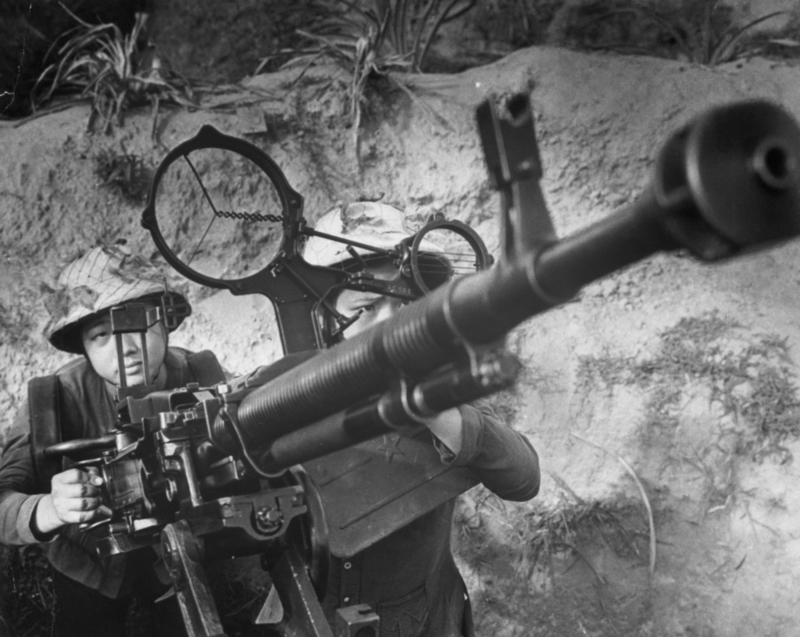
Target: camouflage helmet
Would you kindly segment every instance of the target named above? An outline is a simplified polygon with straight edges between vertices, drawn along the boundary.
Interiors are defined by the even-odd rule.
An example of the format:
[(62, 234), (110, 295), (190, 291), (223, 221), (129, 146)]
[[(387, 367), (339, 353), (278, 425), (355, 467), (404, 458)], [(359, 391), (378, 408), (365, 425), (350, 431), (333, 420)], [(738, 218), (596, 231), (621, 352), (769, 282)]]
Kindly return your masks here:
[[(83, 353), (81, 338), (81, 327), (102, 311), (124, 303), (149, 297), (156, 298), (166, 291), (167, 278), (163, 272), (149, 261), (123, 245), (94, 247), (67, 266), (60, 274), (55, 291), (44, 286), (47, 296), (45, 305), (50, 315), (50, 319), (44, 329), (44, 334), (53, 346), (60, 350), (72, 353)], [(183, 321), (179, 318), (172, 330)], [(186, 296), (177, 292), (184, 302)], [(172, 292), (177, 293), (173, 286)]]
[[(327, 234), (387, 250), (395, 248), (400, 242), (414, 233), (408, 229), (404, 212), (390, 205), (377, 202), (362, 201), (337, 206), (323, 215), (315, 224), (314, 229)], [(332, 267), (354, 260), (348, 249), (348, 245), (317, 236), (311, 236), (306, 243), (303, 253), (304, 260), (311, 265)], [(420, 246), (421, 250), (431, 253), (441, 253), (444, 249), (429, 240), (424, 240)], [(376, 254), (362, 247), (354, 247), (355, 252), (361, 256)]]

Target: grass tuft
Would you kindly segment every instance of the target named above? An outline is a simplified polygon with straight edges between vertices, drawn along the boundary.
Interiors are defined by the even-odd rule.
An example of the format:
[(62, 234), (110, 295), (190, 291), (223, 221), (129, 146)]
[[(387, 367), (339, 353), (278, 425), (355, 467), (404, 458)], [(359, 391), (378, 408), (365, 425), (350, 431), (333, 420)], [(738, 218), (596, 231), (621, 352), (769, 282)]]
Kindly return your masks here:
[[(656, 564), (657, 550), (657, 540), (653, 510), (649, 498), (642, 482), (638, 475), (630, 464), (621, 456), (621, 455), (613, 454), (623, 467), (633, 479), (639, 491), (646, 509), (649, 529), (649, 545), (650, 549), (649, 570), (651, 577), (654, 573)], [(578, 434), (572, 433), (571, 435), (596, 448), (608, 454), (612, 453), (607, 450), (607, 449), (580, 436)]]
[(118, 191), (121, 195), (132, 203), (141, 204), (145, 201), (151, 181), (151, 172), (144, 162), (143, 158), (137, 155), (128, 153), (123, 149), (121, 153), (109, 148), (100, 149), (95, 158), (95, 172), (104, 184)]
[(187, 81), (172, 71), (145, 37), (145, 27), (148, 15), (144, 13), (137, 14), (135, 23), (130, 33), (123, 33), (118, 26), (112, 23), (93, 25), (85, 22), (73, 14), (62, 4), (64, 8), (78, 24), (53, 44), (46, 58), (53, 60), (38, 77), (32, 93), (35, 109), (39, 109), (59, 96), (79, 100), (89, 99), (92, 107), (89, 123), (89, 130), (99, 118), (103, 131), (109, 132), (114, 124), (121, 125), (124, 112), (133, 107), (150, 104), (154, 110), (153, 133), (155, 138), (157, 112), (160, 101), (190, 107), (196, 106), (191, 87)]
[[(517, 578), (530, 582), (540, 572), (552, 573), (554, 557), (570, 557), (583, 558), (582, 547), (593, 538), (599, 537), (620, 556), (642, 558), (638, 540), (648, 534), (647, 529), (633, 521), (643, 519), (635, 504), (604, 501), (587, 501), (579, 498), (570, 490), (564, 491), (567, 495), (554, 505), (534, 501), (523, 507), (510, 507), (485, 490), (477, 490), (471, 507), (461, 502), (456, 515), (456, 528), (458, 532), (458, 555), (477, 568), (489, 562), (509, 564)], [(499, 537), (495, 527), (503, 526)]]
[(737, 21), (733, 7), (715, 0), (682, 0), (671, 3), (647, 2), (633, 3), (628, 0), (593, 0), (576, 5), (563, 21), (562, 38), (581, 48), (614, 50), (622, 53), (670, 57), (702, 65), (713, 66), (758, 54), (777, 46), (787, 49), (800, 45), (796, 39), (770, 37), (762, 34), (754, 35), (757, 27), (779, 17), (791, 16), (789, 11), (775, 11), (744, 22)]
[(678, 406), (687, 389), (703, 385), (710, 389), (711, 400), (721, 406), (723, 412), (743, 427), (739, 451), (750, 455), (758, 462), (772, 455), (784, 463), (792, 458), (783, 443), (788, 438), (800, 438), (800, 399), (797, 392), (795, 367), (789, 356), (787, 339), (774, 334), (757, 334), (746, 347), (735, 350), (723, 341), (740, 327), (739, 323), (712, 312), (695, 317), (684, 318), (660, 334), (660, 348), (653, 357), (639, 361), (624, 357), (582, 357), (578, 363), (578, 379), (585, 385), (611, 387), (618, 385), (638, 386), (648, 390), (647, 420), (653, 424), (676, 425), (679, 419)]
[(369, 85), (379, 85), (377, 80), (388, 80), (388, 84), (404, 92), (409, 98), (428, 112), (429, 108), (415, 95), (403, 77), (406, 72), (422, 72), (432, 44), (443, 25), (464, 15), (477, 4), (477, 0), (371, 0), (365, 3), (359, 3), (352, 0), (335, 0), (331, 2), (320, 0), (307, 6), (316, 19), (307, 28), (296, 31), (303, 39), (295, 46), (264, 59), (256, 71), (256, 75), (276, 57), (289, 57), (283, 67), (303, 65), (307, 68), (320, 61), (333, 62), (343, 68), (351, 78), (347, 92), (349, 105), (349, 118), (356, 154), (359, 158), (359, 134), (363, 112), (367, 104), (367, 90)]

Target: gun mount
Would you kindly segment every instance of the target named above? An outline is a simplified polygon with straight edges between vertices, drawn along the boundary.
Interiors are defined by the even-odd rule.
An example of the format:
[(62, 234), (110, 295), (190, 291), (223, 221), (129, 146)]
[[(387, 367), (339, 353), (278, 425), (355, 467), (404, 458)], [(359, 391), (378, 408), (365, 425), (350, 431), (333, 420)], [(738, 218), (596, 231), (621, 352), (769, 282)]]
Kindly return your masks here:
[[(121, 402), (115, 432), (100, 441), (72, 441), (43, 449), (46, 457), (69, 455), (78, 463), (100, 465), (106, 479), (110, 518), (94, 525), (99, 553), (107, 555), (162, 542), (190, 635), (223, 634), (201, 567), (202, 560), (260, 553), (271, 574), (280, 604), (270, 595), (270, 616), (284, 635), (333, 636), (317, 600), (323, 597), (328, 555), (350, 556), (411, 520), (407, 515), (390, 515), (348, 534), (330, 521), (342, 513), (325, 508), (325, 494), (299, 466), (391, 431), (413, 436), (415, 418), (448, 409), (512, 385), (519, 365), (504, 349), (504, 336), (523, 321), (571, 299), (584, 285), (660, 251), (687, 250), (701, 261), (717, 261), (773, 245), (800, 234), (800, 128), (783, 109), (759, 100), (712, 109), (674, 134), (659, 153), (652, 182), (635, 203), (565, 239), (557, 238), (539, 184), (542, 172), (528, 98), (513, 97), (502, 116), (489, 102), (478, 107), (477, 118), (490, 178), (502, 197), (502, 255), (493, 266), (480, 238), (461, 224), (437, 219), (391, 253), (404, 277), (388, 284), (303, 261), (303, 239), (314, 234), (302, 217), (302, 197), (292, 189), (273, 161), (256, 147), (207, 128), (171, 152), (157, 171), (142, 221), (167, 261), (191, 280), (237, 294), (260, 293), (274, 301), (286, 357), (274, 365), (211, 387), (192, 386), (173, 392), (139, 392)], [(210, 221), (197, 226), (199, 241), (180, 241), (177, 227), (157, 217), (156, 197), (167, 169), (180, 160), (189, 165), (186, 175), (202, 179), (189, 154), (209, 148), (225, 149), (248, 159), (272, 181), (281, 213), (220, 211), (214, 206), (210, 188), (203, 187), (201, 199), (212, 207)], [(210, 276), (202, 270), (204, 238), (213, 237), (218, 220), (234, 221), (246, 229), (255, 224), (279, 225), (283, 236), (277, 253), (259, 270), (242, 269), (237, 277)], [(327, 349), (319, 313), (330, 310), (331, 292), (348, 286), (417, 299), (385, 322)], [(419, 278), (420, 237), (444, 224), (467, 249), (473, 272), (432, 288)], [(438, 481), (441, 497), (453, 497), (473, 484), (464, 473), (427, 474), (419, 487)], [(337, 636), (376, 626), (376, 617), (350, 608), (340, 609)], [(333, 317), (344, 326), (348, 317)]]

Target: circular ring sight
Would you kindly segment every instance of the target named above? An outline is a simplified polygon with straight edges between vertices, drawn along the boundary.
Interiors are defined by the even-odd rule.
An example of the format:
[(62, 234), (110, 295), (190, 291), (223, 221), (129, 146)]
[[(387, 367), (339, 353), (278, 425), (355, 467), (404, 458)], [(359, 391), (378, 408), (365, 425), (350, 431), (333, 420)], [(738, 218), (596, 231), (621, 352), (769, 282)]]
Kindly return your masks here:
[(165, 157), (155, 173), (141, 223), (150, 232), (157, 247), (168, 263), (180, 273), (196, 283), (213, 288), (227, 288), (237, 295), (253, 292), (269, 293), (263, 289), (264, 274), (274, 267), (278, 255), (294, 255), (298, 249), (295, 244), (296, 230), (302, 221), (303, 198), (290, 187), (282, 171), (268, 155), (250, 142), (226, 135), (209, 125), (204, 125), (196, 136), (180, 144)]
[(483, 270), (491, 266), (493, 260), (480, 236), (465, 223), (455, 220), (449, 221), (443, 218), (435, 218), (412, 237), (409, 259), (409, 263), (414, 282), (423, 295), (440, 286), (449, 279)]

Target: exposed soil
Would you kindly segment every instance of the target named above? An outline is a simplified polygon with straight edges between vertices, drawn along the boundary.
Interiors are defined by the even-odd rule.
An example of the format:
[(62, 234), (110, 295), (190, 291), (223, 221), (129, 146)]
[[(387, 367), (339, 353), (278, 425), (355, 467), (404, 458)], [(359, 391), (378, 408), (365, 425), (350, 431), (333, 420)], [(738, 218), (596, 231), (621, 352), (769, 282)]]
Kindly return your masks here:
[[(795, 457), (800, 447), (794, 360), (800, 345), (798, 317), (800, 244), (793, 243), (707, 268), (681, 254), (661, 255), (585, 288), (578, 299), (524, 324), (508, 341), (526, 366), (521, 383), (497, 401), (512, 426), (527, 434), (540, 453), (544, 472), (542, 494), (530, 504), (503, 503), (478, 488), (463, 497), (454, 533), (460, 563), (473, 597), (479, 634), (497, 636), (793, 636), (800, 619), (795, 593), (800, 582), (799, 503)], [(140, 226), (141, 192), (108, 167), (109, 157), (132, 155), (142, 170), (152, 171), (168, 151), (206, 124), (256, 143), (274, 159), (304, 199), (308, 218), (315, 219), (338, 200), (383, 195), (383, 201), (422, 211), (439, 211), (472, 224), (497, 253), (499, 200), (488, 185), (473, 113), (480, 101), (524, 91), (532, 98), (544, 171), (543, 186), (559, 235), (569, 234), (631, 202), (645, 185), (657, 151), (671, 132), (711, 106), (760, 96), (777, 102), (800, 118), (800, 77), (795, 66), (756, 58), (711, 69), (669, 60), (532, 48), (460, 74), (408, 77), (415, 100), (388, 84), (375, 86), (361, 133), (358, 159), (345, 96), (349, 78), (332, 67), (259, 76), (245, 81), (245, 88), (211, 95), (195, 113), (166, 107), (159, 112), (156, 143), (151, 139), (152, 114), (147, 108), (132, 113), (108, 135), (87, 133), (88, 106), (79, 105), (28, 121), (0, 123), (0, 207), (3, 259), (0, 265), (0, 360), (0, 408), (9, 418), (19, 407), (27, 379), (52, 369), (67, 358), (53, 354), (39, 334), (47, 318), (40, 289), (60, 264), (96, 242), (124, 238), (137, 249), (157, 254), (148, 234)], [(190, 285), (196, 313), (176, 335), (177, 344), (216, 350), (229, 370), (245, 372), (280, 355), (269, 302)], [(166, 193), (163, 205), (180, 217), (190, 204), (178, 193)], [(654, 571), (650, 572), (651, 538), (646, 503), (652, 508), (656, 545)], [(241, 245), (227, 245), (211, 258), (221, 262)], [(244, 203), (249, 180), (236, 175)]]

